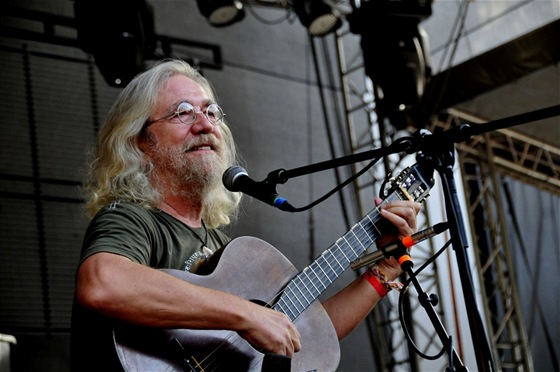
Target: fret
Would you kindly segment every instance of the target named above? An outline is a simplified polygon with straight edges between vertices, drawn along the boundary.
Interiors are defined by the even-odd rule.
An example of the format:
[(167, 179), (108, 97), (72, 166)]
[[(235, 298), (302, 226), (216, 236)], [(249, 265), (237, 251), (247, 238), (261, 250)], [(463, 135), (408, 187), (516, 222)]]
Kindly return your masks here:
[[(348, 261), (349, 261), (348, 257), (346, 255), (343, 250), (339, 251), (344, 255), (344, 258)], [(344, 241), (346, 242), (347, 246), (351, 247), (351, 245), (349, 241), (344, 237)]]
[(362, 229), (360, 236), (360, 241), (359, 250), (354, 250), (356, 256), (358, 256), (366, 250), (372, 243), (378, 235), (374, 234), (371, 229), (367, 229), (363, 228)]
[[(325, 290), (328, 286), (323, 281), (319, 272), (315, 270), (317, 265), (318, 264), (311, 266), (309, 266), (309, 270), (313, 276), (315, 278), (314, 283), (316, 283), (316, 287), (320, 293)], [(321, 270), (320, 266), (318, 270)]]
[(321, 279), (321, 278), (316, 272), (314, 268), (311, 267), (314, 266), (318, 266), (322, 273), (326, 275), (325, 271), (323, 269), (318, 263), (319, 262), (315, 261), (309, 266), (321, 284), (323, 288), (322, 287), (322, 291), (326, 289), (328, 286), (329, 285), (325, 285)]
[[(303, 289), (301, 286), (297, 285), (296, 281), (299, 280), (301, 284), (302, 282), (301, 275), (295, 277), (293, 282), (294, 282), (295, 289), (297, 289), (299, 293), (303, 296), (304, 299), (307, 299), (307, 297), (303, 291)], [(309, 305), (310, 301), (308, 304), (303, 304), (305, 303), (301, 302), (300, 297), (299, 295), (296, 295), (296, 298), (301, 305), (305, 308)], [(308, 290), (308, 288), (304, 288), (307, 290)]]
[(282, 296), (275, 306), (274, 305), (275, 310), (280, 311), (288, 316), (288, 317), (293, 320), (300, 314), (299, 310), (298, 312), (294, 311), (294, 306), (290, 307), (287, 303), (288, 299), (286, 297), (288, 296)]
[(336, 257), (335, 253), (337, 252), (333, 251), (330, 251), (331, 255), (342, 270), (343, 272), (345, 269), (345, 268)]
[(339, 264), (343, 269), (344, 271), (347, 267), (346, 265), (347, 261), (349, 264), (350, 260), (348, 260), (347, 256), (344, 252), (344, 249), (339, 249), (335, 251), (333, 251), (333, 255)]
[(329, 285), (336, 279), (337, 275), (337, 273), (335, 269), (331, 264), (332, 263), (328, 260), (328, 256), (333, 253), (332, 252), (326, 251), (324, 253), (317, 262), (317, 264), (321, 266), (322, 263), (326, 263), (324, 264), (328, 265), (324, 268), (327, 270), (327, 275), (326, 279), (330, 280), (329, 281)]
[[(281, 298), (288, 297), (284, 295), (291, 294), (291, 298), (287, 301), (278, 302), (274, 307), (275, 310), (281, 311), (285, 314), (292, 320), (296, 319), (309, 305), (311, 302), (306, 305), (300, 300), (300, 296), (296, 294), (293, 290), (293, 286), (286, 288), (286, 289)], [(297, 286), (294, 287), (297, 289)]]
[[(333, 268), (325, 257), (328, 253), (330, 251), (324, 251), (322, 257), (325, 262), (331, 270), (331, 272), (335, 272), (334, 268)], [(326, 276), (329, 278), (330, 278), (330, 276)], [(332, 284), (332, 281), (331, 282)]]
[[(314, 280), (311, 280), (307, 272), (309, 271), (307, 267), (306, 269), (303, 270), (303, 274), (304, 274), (308, 282), (312, 285), (316, 292), (318, 297), (321, 292), (315, 285), (313, 281)], [(307, 289), (307, 286), (306, 287)]]
[(372, 226), (376, 231), (378, 235), (381, 235), (381, 233), (375, 224), (376, 223), (372, 220), (371, 219), (369, 216), (369, 214), (367, 217), (370, 221)]
[[(361, 241), (360, 237), (355, 234), (354, 229), (350, 230), (354, 237), (358, 242), (363, 249), (365, 247)], [(356, 251), (351, 245), (350, 248), (351, 248), (353, 253), (357, 256), (359, 255)]]
[(299, 308), (295, 300), (297, 300), (297, 302), (299, 302), (302, 307), (304, 306), (299, 300), (296, 294), (292, 288), (293, 287), (287, 287), (286, 292), (286, 293), (291, 295), (289, 296), (288, 296), (286, 304), (289, 308), (294, 310), (294, 314), (298, 314), (303, 310)]
[[(318, 261), (314, 261), (311, 265), (312, 266), (319, 266), (319, 268), (324, 275), (325, 273), (325, 277), (327, 277), (327, 274), (324, 269), (323, 271), (323, 266), (319, 265), (319, 263)], [(327, 284), (326, 286), (320, 278), (318, 279), (321, 280), (321, 285), (322, 283), (325, 288), (324, 288), (325, 290), (328, 286)], [(329, 284), (331, 284), (330, 282)]]

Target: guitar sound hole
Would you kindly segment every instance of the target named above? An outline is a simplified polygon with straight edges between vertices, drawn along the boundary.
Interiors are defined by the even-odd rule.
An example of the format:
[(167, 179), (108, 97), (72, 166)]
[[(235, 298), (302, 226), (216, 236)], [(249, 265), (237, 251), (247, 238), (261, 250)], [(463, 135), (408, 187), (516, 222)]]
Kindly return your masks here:
[(239, 347), (238, 342), (232, 342), (219, 338), (211, 338), (208, 337), (204, 340), (204, 344), (197, 343), (191, 343), (189, 339), (185, 344), (181, 343), (183, 350), (181, 355), (174, 353), (173, 357), (176, 362), (188, 361), (188, 371), (245, 371), (251, 369), (251, 364), (254, 363), (254, 355), (248, 355), (244, 349)]
[(250, 302), (252, 302), (258, 305), (268, 308), (272, 308), (273, 304), (268, 304), (265, 302), (261, 300), (257, 299), (251, 299)]

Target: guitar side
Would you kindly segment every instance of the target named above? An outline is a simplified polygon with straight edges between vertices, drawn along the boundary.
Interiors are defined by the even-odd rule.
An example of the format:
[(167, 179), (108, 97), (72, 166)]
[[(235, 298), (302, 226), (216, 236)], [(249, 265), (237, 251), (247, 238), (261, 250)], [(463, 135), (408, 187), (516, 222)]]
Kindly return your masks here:
[[(229, 370), (261, 370), (264, 355), (253, 348), (235, 332), (222, 330), (156, 330), (125, 326), (115, 329), (114, 335), (117, 353), (125, 370), (192, 371), (212, 370), (216, 371)], [(268, 243), (254, 237), (242, 237), (232, 240), (225, 249), (214, 271), (208, 275), (198, 275), (177, 270), (161, 270), (173, 276), (190, 283), (227, 292), (243, 298), (265, 304), (274, 302), (275, 297), (299, 271), (281, 253)], [(301, 336), (302, 349), (291, 358), (292, 371), (335, 371), (340, 359), (339, 343), (333, 326), (325, 310), (319, 302), (315, 300), (294, 322)]]

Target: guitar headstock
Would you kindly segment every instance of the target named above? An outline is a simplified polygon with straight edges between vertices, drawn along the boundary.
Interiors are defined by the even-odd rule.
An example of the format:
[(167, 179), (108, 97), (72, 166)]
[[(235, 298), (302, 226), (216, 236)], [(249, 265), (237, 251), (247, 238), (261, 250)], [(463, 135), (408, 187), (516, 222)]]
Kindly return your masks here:
[(423, 201), (429, 194), (430, 189), (433, 187), (434, 183), (432, 174), (426, 174), (430, 172), (423, 168), (417, 163), (404, 169), (394, 178), (389, 179), (387, 187), (383, 194), (387, 195), (393, 192), (397, 192), (400, 196), (401, 200), (411, 200), (417, 202)]

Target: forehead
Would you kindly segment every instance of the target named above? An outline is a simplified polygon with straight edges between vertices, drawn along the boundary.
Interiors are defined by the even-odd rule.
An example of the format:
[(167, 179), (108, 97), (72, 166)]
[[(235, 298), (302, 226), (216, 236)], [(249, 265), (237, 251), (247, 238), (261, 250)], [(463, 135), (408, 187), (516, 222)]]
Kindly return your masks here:
[(209, 100), (210, 98), (204, 88), (193, 80), (183, 75), (174, 75), (164, 84), (158, 95), (157, 104), (160, 107), (167, 107), (168, 105), (183, 101), (189, 101), (195, 104)]

